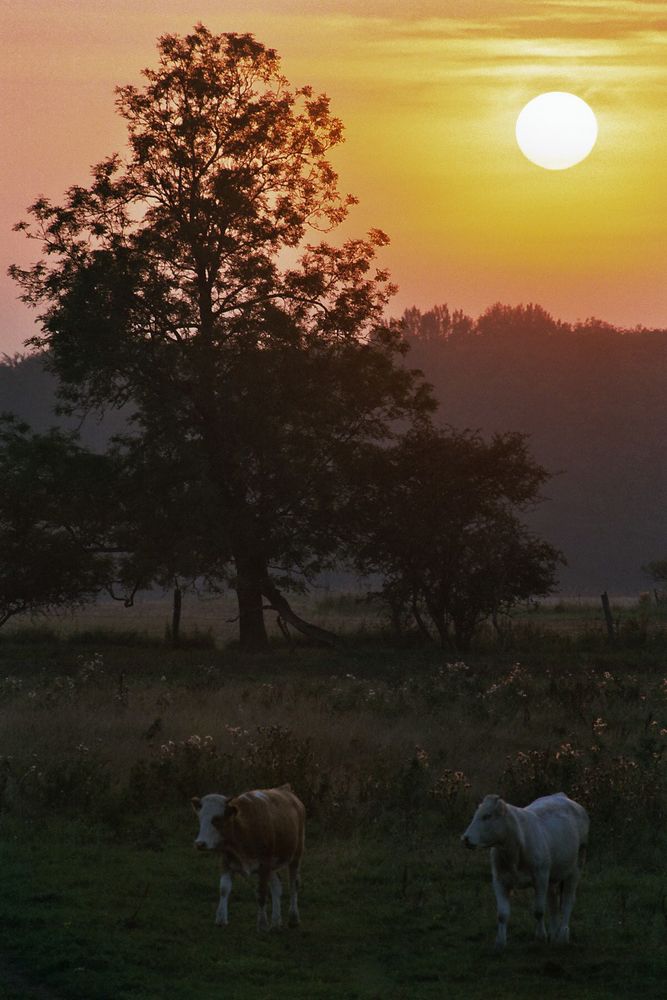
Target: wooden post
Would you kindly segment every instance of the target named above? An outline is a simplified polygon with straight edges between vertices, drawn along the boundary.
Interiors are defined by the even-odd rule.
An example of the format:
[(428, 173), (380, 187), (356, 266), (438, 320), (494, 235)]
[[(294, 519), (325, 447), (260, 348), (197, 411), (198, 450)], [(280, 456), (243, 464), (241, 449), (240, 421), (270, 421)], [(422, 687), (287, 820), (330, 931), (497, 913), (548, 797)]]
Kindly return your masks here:
[(173, 596), (172, 623), (171, 634), (172, 646), (174, 649), (179, 648), (180, 642), (180, 626), (182, 603), (182, 593), (180, 588), (177, 584), (174, 589)]
[(615, 634), (614, 625), (608, 594), (606, 591), (601, 596), (602, 606), (605, 618), (608, 637), (612, 644), (615, 640)]

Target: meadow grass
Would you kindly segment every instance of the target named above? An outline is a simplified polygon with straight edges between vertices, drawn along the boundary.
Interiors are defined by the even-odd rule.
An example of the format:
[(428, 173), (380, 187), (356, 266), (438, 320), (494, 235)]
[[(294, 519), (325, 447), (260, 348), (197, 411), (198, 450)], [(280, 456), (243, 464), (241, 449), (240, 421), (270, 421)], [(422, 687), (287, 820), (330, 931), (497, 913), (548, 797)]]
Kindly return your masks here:
[(110, 842), (92, 827), (52, 822), (27, 836), (9, 821), (3, 823), (1, 848), (5, 886), (0, 911), (5, 951), (34, 983), (46, 983), (56, 995), (79, 1000), (152, 1000), (167, 995), (177, 1000), (218, 997), (251, 998), (402, 998), (552, 998), (664, 997), (665, 953), (664, 877), (661, 868), (647, 871), (638, 856), (614, 866), (608, 851), (594, 852), (582, 884), (569, 948), (555, 948), (535, 943), (527, 896), (515, 902), (506, 953), (498, 958), (492, 950), (494, 911), (486, 856), (464, 853), (455, 834), (435, 825), (408, 854), (399, 832), (389, 829), (333, 837), (316, 825), (310, 833), (301, 900), (302, 927), (258, 936), (255, 931), (254, 890), (239, 879), (230, 901), (231, 924), (224, 931), (213, 925), (217, 880), (215, 863), (191, 851), (192, 823), (185, 817), (165, 813), (155, 820), (167, 832), (161, 850)]
[[(392, 643), (372, 635), (352, 636), (337, 650), (275, 644), (266, 654), (245, 657), (232, 647), (170, 649), (158, 640), (40, 633), (0, 635), (0, 851), (4, 888), (0, 901), (0, 967), (9, 969), (2, 997), (85, 1000), (177, 1000), (322, 998), (416, 1000), (440, 997), (469, 1000), (556, 998), (663, 997), (666, 971), (667, 879), (664, 873), (667, 734), (667, 646), (660, 632), (611, 648), (599, 637), (520, 634), (510, 649), (483, 642), (464, 660), (423, 644)], [(558, 949), (534, 943), (529, 893), (516, 896), (506, 954), (492, 954), (495, 916), (486, 854), (464, 852), (458, 840), (480, 796), (493, 789), (517, 804), (561, 788), (586, 803), (593, 819), (589, 860), (574, 913), (572, 946)], [(309, 817), (300, 929), (257, 936), (253, 885), (238, 880), (230, 902), (231, 924), (224, 932), (213, 926), (217, 887), (216, 862), (192, 851), (196, 823), (189, 807), (190, 795), (276, 784), (288, 779), (307, 804)]]

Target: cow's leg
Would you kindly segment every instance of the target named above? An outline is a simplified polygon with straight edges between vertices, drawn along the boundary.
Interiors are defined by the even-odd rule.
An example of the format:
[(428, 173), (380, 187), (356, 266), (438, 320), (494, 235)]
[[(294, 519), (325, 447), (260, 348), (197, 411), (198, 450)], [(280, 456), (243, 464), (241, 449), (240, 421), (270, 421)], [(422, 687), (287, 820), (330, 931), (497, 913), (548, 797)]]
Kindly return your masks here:
[(226, 871), (222, 875), (220, 881), (220, 895), (218, 909), (217, 908), (215, 923), (219, 926), (226, 926), (228, 923), (228, 899), (232, 886), (232, 878), (230, 872)]
[(269, 928), (269, 923), (267, 915), (268, 887), (271, 874), (269, 865), (260, 865), (258, 871), (258, 891), (257, 898), (258, 906), (257, 927), (258, 931), (267, 931)]
[(281, 909), (282, 883), (277, 873), (273, 872), (270, 878), (270, 885), (272, 904), (272, 909), (271, 928), (279, 928), (282, 926)]
[(535, 873), (534, 882), (535, 895), (534, 910), (534, 915), (537, 923), (535, 935), (538, 940), (545, 941), (548, 939), (547, 931), (545, 921), (545, 915), (547, 904), (547, 897), (549, 885), (549, 874), (548, 870), (539, 870)]
[(548, 929), (550, 940), (556, 940), (561, 923), (561, 913), (562, 883), (553, 883), (549, 885), (548, 896)]
[(568, 943), (569, 939), (569, 922), (576, 896), (576, 890), (580, 874), (579, 870), (575, 870), (563, 883), (561, 919), (560, 926), (554, 939), (559, 943)]
[(506, 946), (507, 936), (507, 926), (510, 914), (510, 906), (511, 890), (507, 888), (494, 876), (493, 879), (493, 886), (497, 903), (497, 933), (495, 941), (495, 946), (497, 950), (501, 950)]
[(300, 885), (300, 860), (292, 862), (289, 866), (290, 890), (290, 903), (289, 908), (288, 923), (290, 927), (298, 926), (300, 922), (300, 918), (298, 908), (298, 892)]

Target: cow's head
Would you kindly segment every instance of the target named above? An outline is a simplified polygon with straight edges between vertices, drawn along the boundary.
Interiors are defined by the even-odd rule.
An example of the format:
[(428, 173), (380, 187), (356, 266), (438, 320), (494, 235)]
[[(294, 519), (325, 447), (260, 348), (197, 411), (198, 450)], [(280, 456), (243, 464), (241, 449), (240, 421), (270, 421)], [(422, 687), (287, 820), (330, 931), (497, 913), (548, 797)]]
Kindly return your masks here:
[(505, 803), (499, 796), (495, 795), (487, 795), (477, 809), (470, 824), (461, 838), (464, 845), (469, 848), (482, 847), (492, 847), (502, 842), (505, 836), (507, 807)]
[(229, 805), (227, 797), (219, 794), (210, 794), (201, 798), (194, 796), (191, 801), (193, 808), (199, 819), (199, 831), (194, 843), (195, 848), (202, 851), (212, 851), (219, 850), (222, 845), (222, 832), (223, 820), (233, 814), (236, 810), (235, 805)]

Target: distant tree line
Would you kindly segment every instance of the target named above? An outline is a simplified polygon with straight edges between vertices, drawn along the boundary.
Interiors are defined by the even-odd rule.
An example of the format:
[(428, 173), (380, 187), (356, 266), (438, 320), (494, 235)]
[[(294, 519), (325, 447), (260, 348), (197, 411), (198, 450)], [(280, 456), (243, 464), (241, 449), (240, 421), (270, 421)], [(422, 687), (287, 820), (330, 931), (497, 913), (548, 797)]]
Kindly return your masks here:
[(37, 432), (8, 414), (0, 426), (0, 624), (18, 613), (82, 602), (103, 590), (130, 603), (137, 589), (203, 581), (211, 591), (230, 585), (238, 597), (240, 645), (249, 650), (266, 647), (266, 609), (318, 641), (335, 639), (294, 612), (285, 593), (308, 583), (325, 567), (340, 563), (383, 576), (382, 590), (398, 629), (409, 619), (444, 643), (466, 647), (483, 617), (496, 618), (520, 599), (551, 592), (561, 553), (527, 529), (521, 515), (536, 503), (548, 472), (530, 456), (524, 435), (499, 433), (490, 438), (433, 425), (436, 401), (421, 372), (407, 363), (403, 324), (383, 319), (393, 287), (375, 257), (387, 238), (378, 230), (335, 246), (318, 236), (340, 225), (354, 199), (341, 194), (326, 154), (341, 141), (342, 127), (325, 97), (291, 87), (280, 71), (278, 56), (248, 35), (213, 35), (200, 24), (188, 36), (165, 35), (158, 42), (158, 67), (144, 72), (145, 86), (117, 88), (117, 106), (128, 127), (129, 155), (112, 155), (93, 169), (92, 185), (70, 187), (61, 206), (41, 197), (29, 209), (30, 221), (17, 224), (42, 250), (34, 266), (11, 268), (28, 304), (38, 309), (42, 332), (31, 341), (57, 378), (60, 410), (71, 418), (123, 411), (125, 425), (100, 453), (86, 449), (75, 431)]
[(664, 328), (650, 328), (639, 325), (629, 329), (623, 328), (594, 317), (575, 322), (567, 322), (554, 317), (540, 305), (532, 303), (513, 306), (498, 302), (487, 308), (479, 317), (473, 317), (458, 309), (451, 310), (447, 304), (439, 304), (424, 312), (415, 306), (403, 312), (402, 323), (406, 339), (425, 345), (441, 346), (444, 342), (459, 343), (476, 338), (496, 339), (507, 345), (564, 336), (586, 336), (592, 347), (597, 339), (599, 343), (608, 340), (609, 336), (633, 338), (635, 345), (643, 338), (655, 346), (667, 333)]
[(435, 421), (479, 430), (485, 438), (508, 429), (530, 435), (530, 450), (540, 463), (555, 473), (543, 492), (550, 500), (528, 515), (529, 526), (565, 552), (569, 563), (558, 571), (560, 587), (567, 593), (636, 593), (647, 586), (647, 576), (641, 568), (664, 554), (667, 548), (667, 463), (664, 456), (667, 437), (667, 394), (664, 387), (667, 368), (667, 329), (621, 328), (594, 318), (574, 323), (559, 321), (538, 305), (494, 305), (476, 318), (442, 305), (426, 311), (409, 309), (402, 318), (411, 361), (423, 370), (440, 404)]

